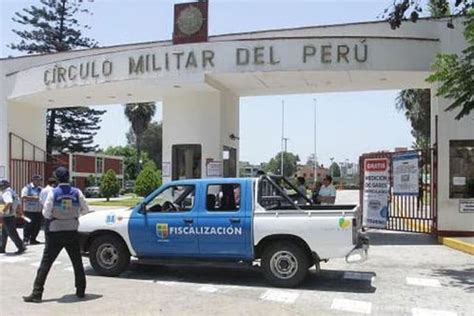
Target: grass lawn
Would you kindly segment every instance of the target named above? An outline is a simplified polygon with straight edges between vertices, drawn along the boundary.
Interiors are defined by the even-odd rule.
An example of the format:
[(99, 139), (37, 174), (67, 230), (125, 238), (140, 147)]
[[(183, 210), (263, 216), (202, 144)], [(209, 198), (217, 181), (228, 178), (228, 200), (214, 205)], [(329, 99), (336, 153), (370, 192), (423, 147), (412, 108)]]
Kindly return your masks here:
[(108, 202), (104, 201), (106, 200), (100, 201), (89, 202), (88, 204), (91, 206), (107, 206), (128, 207), (132, 207), (134, 206), (143, 200), (143, 198), (134, 196), (129, 198), (118, 200), (111, 200)]

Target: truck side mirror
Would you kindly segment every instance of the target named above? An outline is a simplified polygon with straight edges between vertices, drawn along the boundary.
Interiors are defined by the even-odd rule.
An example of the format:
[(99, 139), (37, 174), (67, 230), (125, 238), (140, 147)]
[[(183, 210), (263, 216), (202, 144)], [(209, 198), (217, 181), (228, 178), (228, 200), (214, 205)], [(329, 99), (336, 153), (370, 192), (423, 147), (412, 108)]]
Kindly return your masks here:
[(139, 207), (139, 213), (146, 214), (147, 212), (146, 205), (143, 203), (141, 203)]

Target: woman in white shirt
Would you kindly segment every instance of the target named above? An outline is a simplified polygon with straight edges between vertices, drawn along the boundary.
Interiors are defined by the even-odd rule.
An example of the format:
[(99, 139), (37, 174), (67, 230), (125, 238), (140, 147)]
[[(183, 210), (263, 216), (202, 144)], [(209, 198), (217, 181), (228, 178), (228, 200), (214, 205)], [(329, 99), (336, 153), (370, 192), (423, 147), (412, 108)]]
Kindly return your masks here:
[(318, 201), (323, 205), (331, 205), (335, 203), (336, 197), (336, 190), (334, 186), (332, 184), (332, 180), (333, 180), (331, 176), (327, 175), (323, 180), (323, 183), (319, 191), (318, 197)]

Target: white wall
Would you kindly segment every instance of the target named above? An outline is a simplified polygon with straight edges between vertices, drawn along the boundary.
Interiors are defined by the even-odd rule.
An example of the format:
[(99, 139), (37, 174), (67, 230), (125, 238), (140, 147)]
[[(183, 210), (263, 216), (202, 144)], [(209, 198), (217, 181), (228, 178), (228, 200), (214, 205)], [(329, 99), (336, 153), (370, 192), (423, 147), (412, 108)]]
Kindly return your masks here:
[(8, 109), (6, 100), (3, 96), (3, 85), (1, 85), (0, 90), (0, 168), (0, 172), (6, 174), (0, 174), (0, 181), (3, 177), (8, 178), (8, 158), (9, 154), (8, 149), (9, 151), (8, 138)]
[[(431, 126), (432, 144), (436, 143), (435, 136), (436, 130), (435, 117), (438, 116), (438, 230), (443, 231), (474, 231), (474, 213), (459, 213), (459, 199), (449, 199), (449, 167), (450, 163), (449, 150), (449, 140), (461, 140), (474, 139), (474, 112), (458, 121), (454, 119), (459, 110), (448, 112), (444, 111), (453, 101), (440, 97), (436, 97), (437, 85), (432, 85), (432, 113)], [(461, 20), (454, 20), (455, 28), (451, 30), (442, 24), (438, 25), (437, 33), (439, 34), (441, 51), (445, 53), (460, 53), (466, 46), (462, 31), (463, 27)]]
[[(228, 136), (233, 133), (238, 136), (239, 118), (239, 100), (237, 96), (230, 94), (217, 91), (201, 92), (192, 92), (188, 91), (185, 93), (179, 93), (167, 95), (163, 97), (163, 163), (172, 163), (172, 145), (177, 144), (200, 144), (202, 147), (202, 154), (201, 173), (202, 177), (206, 177), (206, 160), (211, 159), (222, 162), (223, 155), (222, 148), (223, 144), (234, 147), (238, 150), (238, 144), (233, 143)], [(170, 177), (162, 179), (165, 182), (170, 181)]]
[[(451, 102), (443, 98), (432, 97), (432, 107), (436, 109), (434, 114), (438, 116), (438, 230), (443, 231), (474, 231), (474, 213), (459, 213), (459, 203), (460, 199), (453, 199), (449, 198), (449, 184), (450, 180), (449, 169), (450, 164), (449, 149), (449, 140), (461, 140), (474, 139), (474, 115), (472, 112), (470, 115), (459, 120), (453, 119), (458, 111), (446, 112), (445, 110)], [(435, 132), (434, 115), (433, 114), (432, 125), (432, 136)]]

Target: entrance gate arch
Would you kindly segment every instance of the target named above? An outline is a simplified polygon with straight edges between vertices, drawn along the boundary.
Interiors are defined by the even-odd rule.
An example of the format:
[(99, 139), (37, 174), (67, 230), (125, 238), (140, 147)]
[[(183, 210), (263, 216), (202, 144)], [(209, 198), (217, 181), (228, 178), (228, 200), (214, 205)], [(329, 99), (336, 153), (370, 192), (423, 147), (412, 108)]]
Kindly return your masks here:
[[(9, 164), (8, 138), (12, 132), (41, 148), (46, 148), (45, 123), (43, 119), (47, 108), (159, 101), (163, 102), (163, 182), (172, 180), (173, 160), (173, 145), (201, 146), (197, 154), (188, 154), (188, 160), (195, 156), (200, 157), (191, 167), (175, 173), (187, 175), (222, 176), (225, 170), (233, 170), (239, 159), (239, 97), (283, 94), (426, 88), (432, 89), (432, 118), (439, 116), (439, 140), (438, 149), (440, 166), (437, 172), (441, 183), (438, 203), (442, 203), (443, 214), (438, 214), (438, 230), (451, 231), (459, 230), (474, 234), (470, 225), (474, 219), (474, 213), (458, 212), (460, 200), (449, 197), (449, 140), (454, 139), (471, 139), (474, 134), (474, 127), (469, 119), (459, 122), (454, 120), (454, 113), (444, 111), (450, 102), (436, 95), (438, 87), (425, 81), (430, 73), (433, 61), (438, 53), (460, 53), (465, 47), (463, 17), (452, 18), (453, 30), (446, 28), (446, 19), (420, 19), (416, 24), (404, 23), (403, 27), (392, 31), (385, 21), (333, 25), (210, 36), (207, 42), (175, 45), (170, 41), (123, 45), (51, 54), (0, 59), (0, 149), (0, 167), (4, 166), (7, 179), (14, 173)], [(225, 162), (230, 152), (234, 167)]]

